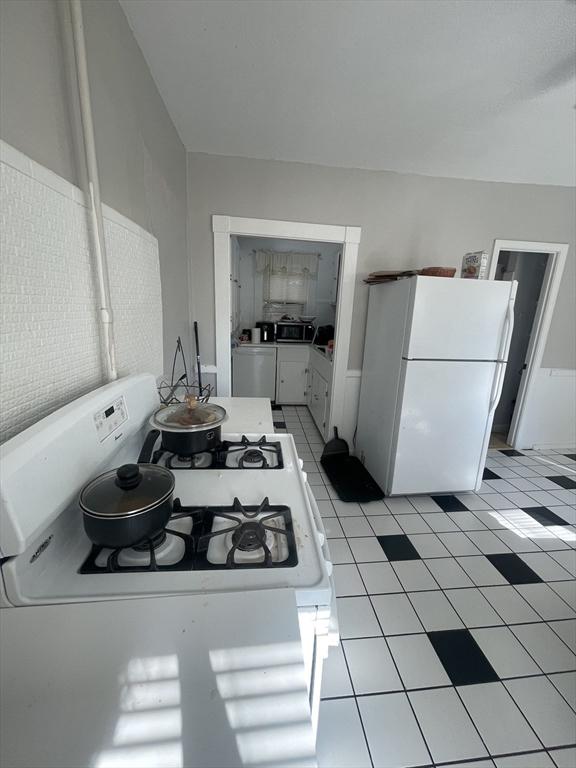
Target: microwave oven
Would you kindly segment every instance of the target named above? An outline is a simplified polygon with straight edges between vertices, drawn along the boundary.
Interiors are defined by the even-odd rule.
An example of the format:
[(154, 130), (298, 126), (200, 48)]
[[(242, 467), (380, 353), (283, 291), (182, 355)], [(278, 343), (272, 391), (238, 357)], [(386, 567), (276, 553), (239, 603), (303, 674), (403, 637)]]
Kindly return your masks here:
[(315, 327), (313, 324), (294, 321), (280, 321), (276, 323), (276, 342), (287, 342), (312, 343), (315, 333)]

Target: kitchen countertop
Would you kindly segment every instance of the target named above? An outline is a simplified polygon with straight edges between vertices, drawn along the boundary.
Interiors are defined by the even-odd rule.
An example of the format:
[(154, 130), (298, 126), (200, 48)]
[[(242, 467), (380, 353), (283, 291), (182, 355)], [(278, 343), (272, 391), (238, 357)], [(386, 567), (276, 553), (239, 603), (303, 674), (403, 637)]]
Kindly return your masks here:
[(271, 348), (284, 347), (305, 346), (309, 347), (314, 346), (309, 342), (305, 342), (293, 341), (291, 342), (261, 342), (257, 343), (247, 342), (239, 344), (235, 349), (245, 347), (254, 347)]
[(2, 645), (0, 762), (7, 767), (107, 768), (120, 765), (126, 768), (237, 768), (248, 765), (317, 765), (294, 590), (278, 589), (246, 593), (176, 596), (17, 608), (4, 611), (0, 627)]
[(219, 405), (227, 411), (227, 417), (222, 426), (222, 433), (261, 434), (270, 434), (274, 432), (271, 404), (269, 398), (251, 397), (211, 397), (209, 402)]

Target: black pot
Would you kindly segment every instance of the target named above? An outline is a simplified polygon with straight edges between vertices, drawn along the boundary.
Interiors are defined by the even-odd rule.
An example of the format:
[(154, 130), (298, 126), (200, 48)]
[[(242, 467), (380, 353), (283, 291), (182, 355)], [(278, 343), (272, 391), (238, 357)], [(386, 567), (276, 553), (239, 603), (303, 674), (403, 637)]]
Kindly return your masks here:
[(194, 403), (179, 403), (168, 406), (159, 410), (151, 417), (150, 422), (153, 428), (161, 431), (162, 437), (162, 447), (168, 451), (183, 457), (211, 450), (219, 444), (221, 439), (221, 425), (226, 417), (226, 411), (222, 407), (209, 403)]
[(178, 432), (166, 430), (161, 431), (162, 436), (161, 441), (162, 448), (179, 456), (185, 457), (197, 453), (208, 451), (215, 447), (220, 443), (221, 437), (221, 427), (217, 426), (214, 428), (200, 431)]
[(84, 528), (90, 539), (99, 546), (115, 548), (132, 546), (154, 539), (165, 527), (172, 513), (173, 505), (174, 475), (168, 469), (152, 464), (127, 464), (103, 474), (93, 480), (83, 488), (80, 497), (80, 505), (83, 511)]

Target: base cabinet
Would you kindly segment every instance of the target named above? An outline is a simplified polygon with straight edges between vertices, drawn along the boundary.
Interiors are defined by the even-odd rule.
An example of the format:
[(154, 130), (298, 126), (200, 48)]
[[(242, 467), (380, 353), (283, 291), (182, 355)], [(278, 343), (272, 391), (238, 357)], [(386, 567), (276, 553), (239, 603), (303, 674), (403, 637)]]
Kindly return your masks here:
[(311, 368), (308, 402), (308, 407), (315, 422), (321, 433), (325, 433), (326, 424), (328, 412), (328, 396), (329, 386), (327, 381), (315, 368)]
[(276, 404), (306, 404), (307, 400), (308, 371), (309, 359), (309, 348), (304, 345), (284, 346), (278, 346), (276, 381)]

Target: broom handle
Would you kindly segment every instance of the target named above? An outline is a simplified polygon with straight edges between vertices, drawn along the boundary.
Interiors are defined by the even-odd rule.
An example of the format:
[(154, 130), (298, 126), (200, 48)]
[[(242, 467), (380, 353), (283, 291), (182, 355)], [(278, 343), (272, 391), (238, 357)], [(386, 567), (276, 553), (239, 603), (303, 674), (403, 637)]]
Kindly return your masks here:
[(201, 366), (199, 346), (198, 327), (197, 321), (194, 321), (194, 331), (196, 351), (197, 372), (198, 380), (199, 394), (202, 398), (202, 385)]

